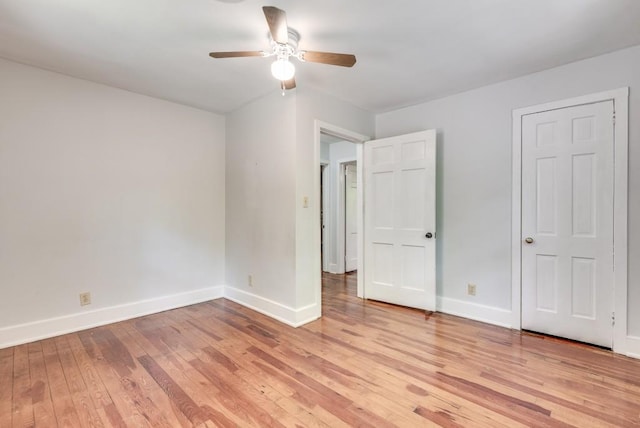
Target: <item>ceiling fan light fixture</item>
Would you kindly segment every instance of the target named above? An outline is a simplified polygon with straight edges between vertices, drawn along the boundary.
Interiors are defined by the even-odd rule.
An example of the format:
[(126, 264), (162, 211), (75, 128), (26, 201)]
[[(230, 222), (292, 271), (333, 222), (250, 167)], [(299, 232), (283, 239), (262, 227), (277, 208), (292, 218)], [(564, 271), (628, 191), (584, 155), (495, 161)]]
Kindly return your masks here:
[[(289, 59), (294, 58), (302, 62), (318, 63), (346, 67), (351, 67), (357, 62), (354, 54), (349, 54), (315, 51), (304, 51), (297, 48), (300, 35), (295, 29), (288, 27), (285, 11), (273, 6), (263, 6), (263, 10), (269, 29), (270, 47), (269, 51), (244, 51), (210, 52), (209, 55), (214, 58), (263, 57), (272, 57), (276, 59), (271, 66), (272, 75), (280, 82), (280, 86), (283, 91), (296, 88), (295, 76), (295, 67)], [(217, 0), (225, 2), (236, 2), (242, 0)]]
[(280, 58), (273, 62), (271, 66), (271, 71), (273, 76), (277, 79), (281, 81), (285, 81), (289, 80), (293, 78), (295, 74), (295, 66), (289, 60), (284, 58)]

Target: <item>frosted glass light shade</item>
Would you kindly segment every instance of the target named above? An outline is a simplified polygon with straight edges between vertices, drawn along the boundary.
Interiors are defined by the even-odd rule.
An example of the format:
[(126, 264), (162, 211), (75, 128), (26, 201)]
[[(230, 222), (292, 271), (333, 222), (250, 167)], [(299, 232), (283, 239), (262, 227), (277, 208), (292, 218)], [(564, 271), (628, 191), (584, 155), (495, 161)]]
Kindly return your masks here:
[(295, 71), (295, 66), (291, 62), (286, 59), (277, 59), (271, 66), (271, 71), (273, 76), (277, 79), (281, 81), (285, 81), (290, 79), (294, 77)]

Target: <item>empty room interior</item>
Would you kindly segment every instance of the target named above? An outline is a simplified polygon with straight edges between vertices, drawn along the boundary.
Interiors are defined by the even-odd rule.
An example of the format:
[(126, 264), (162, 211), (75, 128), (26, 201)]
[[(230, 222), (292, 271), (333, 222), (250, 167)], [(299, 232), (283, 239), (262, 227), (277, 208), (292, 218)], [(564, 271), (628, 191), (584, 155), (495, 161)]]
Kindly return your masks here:
[(442, 0), (370, 1), (138, 0), (0, 0), (0, 427), (418, 427), (627, 427), (640, 425), (640, 5), (637, 0)]

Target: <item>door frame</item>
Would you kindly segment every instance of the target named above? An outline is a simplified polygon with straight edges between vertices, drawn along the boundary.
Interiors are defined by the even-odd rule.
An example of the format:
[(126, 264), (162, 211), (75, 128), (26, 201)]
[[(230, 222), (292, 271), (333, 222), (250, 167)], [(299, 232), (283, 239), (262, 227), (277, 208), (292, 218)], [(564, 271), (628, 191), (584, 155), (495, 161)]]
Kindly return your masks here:
[(321, 159), (320, 163), (321, 183), (320, 197), (318, 200), (322, 200), (321, 207), (322, 207), (321, 212), (320, 224), (321, 228), (321, 268), (323, 272), (329, 272), (329, 263), (327, 255), (328, 237), (328, 232), (325, 227), (327, 212), (327, 208), (329, 205), (329, 193), (327, 187), (329, 167), (329, 163)]
[(628, 256), (627, 251), (628, 233), (627, 229), (628, 207), (628, 105), (629, 87), (624, 87), (615, 90), (607, 91), (513, 110), (512, 115), (512, 234), (511, 255), (512, 277), (512, 329), (521, 330), (521, 312), (522, 256), (521, 252), (522, 240), (522, 119), (524, 115), (605, 101), (613, 101), (614, 107), (614, 217), (614, 265), (614, 280), (613, 289), (615, 321), (613, 335), (613, 352), (627, 354), (627, 290), (628, 286), (627, 273)]
[[(320, 157), (321, 133), (327, 134), (356, 144), (356, 160), (360, 165), (362, 164), (364, 149), (364, 143), (370, 140), (369, 136), (357, 133), (326, 122), (314, 119), (314, 184), (313, 188), (314, 193), (313, 198), (318, 201), (320, 197)], [(363, 186), (358, 186), (357, 196), (358, 246), (359, 261), (358, 259), (357, 292), (358, 297), (364, 298), (364, 197)], [(316, 302), (321, 306), (322, 298), (322, 269), (317, 269), (313, 273)], [(313, 246), (313, 257), (318, 261), (316, 266), (320, 266), (320, 226), (316, 223)], [(316, 211), (314, 214), (315, 222), (319, 222), (320, 220), (319, 204), (314, 204), (312, 208)], [(363, 183), (363, 176), (362, 167), (357, 170), (357, 177), (358, 183)]]
[[(336, 267), (337, 273), (342, 274), (346, 273), (346, 205), (345, 201), (346, 193), (345, 185), (346, 185), (345, 174), (346, 164), (354, 164), (358, 165), (358, 161), (357, 156), (352, 158), (346, 158), (338, 159), (336, 163), (338, 165), (337, 172), (337, 186), (336, 199), (334, 200), (336, 211), (336, 234), (335, 238), (336, 258)], [(362, 182), (358, 179), (358, 185)], [(358, 171), (355, 175), (358, 177)]]

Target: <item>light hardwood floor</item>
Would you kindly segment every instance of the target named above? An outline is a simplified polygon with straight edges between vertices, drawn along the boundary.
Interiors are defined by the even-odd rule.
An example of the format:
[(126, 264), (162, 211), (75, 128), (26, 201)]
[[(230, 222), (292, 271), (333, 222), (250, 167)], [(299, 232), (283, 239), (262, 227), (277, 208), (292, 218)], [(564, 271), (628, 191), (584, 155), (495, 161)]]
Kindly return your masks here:
[(640, 424), (640, 362), (589, 346), (517, 332), (442, 314), (426, 315), (419, 311), (359, 300), (355, 296), (355, 275), (324, 275), (324, 317), (296, 330), (229, 301), (218, 300), (11, 348), (0, 350), (0, 427), (110, 427), (177, 427), (248, 426), (335, 427), (441, 426), (450, 427), (634, 426)]

